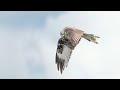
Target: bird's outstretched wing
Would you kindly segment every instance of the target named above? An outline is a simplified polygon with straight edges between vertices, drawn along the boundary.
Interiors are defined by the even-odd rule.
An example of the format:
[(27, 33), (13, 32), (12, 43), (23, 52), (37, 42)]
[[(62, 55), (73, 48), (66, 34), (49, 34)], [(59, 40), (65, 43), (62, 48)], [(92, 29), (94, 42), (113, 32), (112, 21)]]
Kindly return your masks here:
[(74, 48), (69, 40), (64, 38), (60, 38), (58, 41), (57, 49), (56, 54), (56, 62), (58, 70), (59, 71), (60, 69), (61, 75), (65, 67), (67, 67), (70, 57), (72, 53), (72, 51)]
[(84, 31), (76, 29), (77, 28), (72, 28), (66, 27), (65, 29), (64, 27), (65, 37), (68, 38), (71, 42), (73, 46), (76, 46), (78, 44), (81, 39), (81, 38), (84, 33)]
[(100, 38), (91, 34), (88, 34), (84, 33), (84, 31), (74, 28), (67, 27), (63, 29), (64, 30), (60, 32), (61, 36), (61, 37), (58, 41), (56, 55), (56, 62), (58, 70), (59, 71), (60, 69), (61, 75), (65, 67), (67, 67), (69, 60), (71, 56), (72, 52), (76, 46), (80, 41), (82, 37), (90, 41), (97, 43), (96, 40), (96, 38)]
[(64, 33), (64, 37), (61, 37), (58, 41), (56, 55), (56, 62), (58, 70), (59, 71), (60, 69), (61, 75), (65, 67), (67, 67), (68, 63), (72, 53), (72, 49), (73, 51), (74, 49), (81, 39), (82, 36), (84, 32), (80, 30), (73, 28), (66, 27), (63, 31)]

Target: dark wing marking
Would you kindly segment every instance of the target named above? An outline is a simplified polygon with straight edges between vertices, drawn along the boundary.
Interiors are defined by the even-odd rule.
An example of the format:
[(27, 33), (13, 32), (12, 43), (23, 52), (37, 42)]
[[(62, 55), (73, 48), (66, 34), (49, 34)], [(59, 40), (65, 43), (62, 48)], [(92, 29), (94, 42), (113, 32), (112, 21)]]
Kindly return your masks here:
[(68, 41), (70, 40), (66, 40), (65, 38), (60, 38), (58, 42), (57, 50), (56, 55), (56, 62), (58, 70), (58, 72), (60, 68), (61, 75), (65, 67), (67, 67), (69, 61), (72, 51), (74, 48), (75, 47), (71, 46), (72, 44)]
[(60, 67), (61, 75), (63, 70), (64, 70), (65, 66), (67, 67), (69, 61), (72, 51), (72, 50), (65, 45), (64, 45), (62, 54), (57, 52), (56, 55), (56, 62), (58, 70), (58, 72)]

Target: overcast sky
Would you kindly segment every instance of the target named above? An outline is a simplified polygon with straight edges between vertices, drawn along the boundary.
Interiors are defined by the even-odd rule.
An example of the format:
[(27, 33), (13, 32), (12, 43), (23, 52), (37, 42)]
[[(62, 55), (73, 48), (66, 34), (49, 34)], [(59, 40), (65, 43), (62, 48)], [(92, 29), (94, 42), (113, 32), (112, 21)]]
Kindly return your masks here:
[[(114, 78), (120, 78), (120, 39), (119, 41), (120, 35), (120, 12), (118, 11), (72, 11), (74, 12), (67, 11), (69, 12), (51, 11), (47, 12), (41, 11), (37, 12), (25, 11), (24, 12), (16, 11), (2, 12), (1, 10), (0, 15), (0, 78), (30, 78), (35, 79), (33, 78), (42, 79), (75, 79), (79, 79)], [(84, 31), (87, 33), (91, 33), (100, 36), (101, 38), (97, 40), (99, 44), (98, 45), (93, 43), (91, 43), (84, 39), (82, 39), (73, 52), (67, 68), (64, 70), (62, 75), (57, 71), (57, 67), (55, 63), (55, 55), (57, 46), (57, 42), (60, 37), (60, 32), (65, 26), (75, 27)]]

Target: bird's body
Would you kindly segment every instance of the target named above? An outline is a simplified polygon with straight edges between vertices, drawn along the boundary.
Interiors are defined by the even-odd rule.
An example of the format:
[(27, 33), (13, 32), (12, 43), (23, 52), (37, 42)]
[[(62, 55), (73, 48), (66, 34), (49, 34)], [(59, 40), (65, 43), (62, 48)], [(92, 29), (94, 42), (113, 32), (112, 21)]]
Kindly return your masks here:
[(69, 60), (71, 56), (72, 52), (76, 46), (80, 42), (81, 38), (85, 38), (87, 40), (95, 43), (98, 44), (96, 41), (96, 38), (100, 38), (99, 37), (92, 34), (88, 34), (84, 33), (84, 31), (74, 28), (67, 27), (63, 29), (60, 33), (61, 37), (58, 41), (56, 55), (56, 62), (58, 70), (60, 69), (61, 74), (66, 66), (67, 67)]

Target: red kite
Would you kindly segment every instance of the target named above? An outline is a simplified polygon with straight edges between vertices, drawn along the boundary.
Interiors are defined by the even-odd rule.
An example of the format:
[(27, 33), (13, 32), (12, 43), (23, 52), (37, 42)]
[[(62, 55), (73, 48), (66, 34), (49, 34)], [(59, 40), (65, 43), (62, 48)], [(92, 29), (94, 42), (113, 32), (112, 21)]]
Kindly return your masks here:
[(71, 54), (72, 54), (72, 49), (73, 51), (76, 46), (77, 45), (78, 45), (80, 40), (82, 39), (80, 38), (84, 38), (90, 42), (93, 42), (97, 44), (99, 43), (96, 41), (96, 38), (101, 38), (97, 36), (96, 36), (93, 34), (88, 34), (81, 30), (75, 28), (67, 27), (63, 29), (60, 33), (61, 36), (59, 40), (58, 41), (56, 55), (56, 62), (58, 70), (58, 72), (60, 68), (61, 75), (65, 67), (67, 67)]

